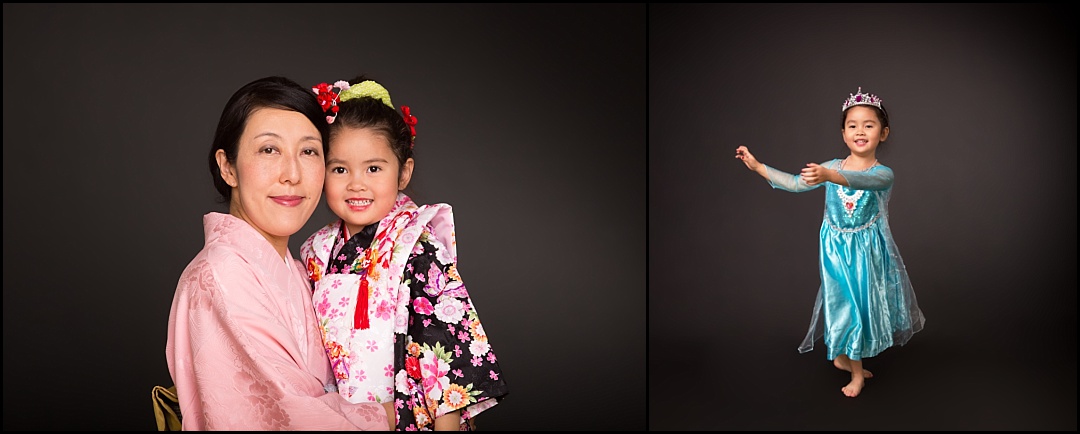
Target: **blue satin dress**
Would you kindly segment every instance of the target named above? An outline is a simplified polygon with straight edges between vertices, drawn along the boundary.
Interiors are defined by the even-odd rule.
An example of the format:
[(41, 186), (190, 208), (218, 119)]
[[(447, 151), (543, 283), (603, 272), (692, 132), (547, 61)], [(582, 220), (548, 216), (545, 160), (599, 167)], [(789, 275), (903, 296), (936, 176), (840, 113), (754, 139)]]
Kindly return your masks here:
[(774, 188), (794, 192), (810, 191), (824, 185), (826, 193), (824, 216), (820, 232), (820, 285), (807, 335), (798, 349), (801, 354), (811, 351), (816, 340), (822, 339), (827, 349), (827, 359), (832, 360), (843, 353), (853, 360), (876, 356), (889, 347), (904, 344), (923, 327), (924, 318), (919, 308), (906, 270), (889, 228), (887, 207), (893, 184), (893, 171), (886, 166), (876, 165), (863, 171), (843, 171), (837, 158), (821, 165), (838, 171), (849, 182), (847, 187), (829, 182), (810, 186), (801, 177), (767, 167), (769, 184)]

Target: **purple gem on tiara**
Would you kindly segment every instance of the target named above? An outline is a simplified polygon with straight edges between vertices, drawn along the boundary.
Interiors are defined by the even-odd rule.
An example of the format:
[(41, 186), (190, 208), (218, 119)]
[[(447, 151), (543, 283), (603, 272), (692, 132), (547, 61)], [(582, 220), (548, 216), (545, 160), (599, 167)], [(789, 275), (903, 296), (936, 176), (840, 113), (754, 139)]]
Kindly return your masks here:
[(855, 102), (861, 102), (862, 98), (862, 95), (860, 94), (855, 96)]

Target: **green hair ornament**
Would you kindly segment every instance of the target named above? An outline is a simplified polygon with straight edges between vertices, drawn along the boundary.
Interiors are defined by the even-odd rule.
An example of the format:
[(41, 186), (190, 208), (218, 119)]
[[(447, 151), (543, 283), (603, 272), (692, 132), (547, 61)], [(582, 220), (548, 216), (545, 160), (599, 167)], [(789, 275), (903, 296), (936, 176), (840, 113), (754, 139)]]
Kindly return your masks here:
[[(324, 82), (312, 88), (322, 109), (327, 113), (326, 120), (330, 125), (335, 121), (339, 109), (338, 103), (357, 98), (370, 97), (379, 100), (389, 107), (396, 110), (392, 103), (387, 89), (373, 80), (366, 80), (351, 86), (347, 81), (336, 81), (332, 86)], [(402, 106), (401, 112), (404, 122), (409, 126), (411, 134), (410, 148), (414, 147), (416, 134), (415, 127), (417, 123), (417, 118), (411, 114), (409, 106)]]
[(371, 80), (367, 80), (351, 86), (346, 83), (346, 87), (339, 93), (339, 101), (343, 102), (351, 99), (363, 97), (371, 97), (381, 101), (391, 108), (395, 108), (391, 101), (388, 90), (377, 82)]

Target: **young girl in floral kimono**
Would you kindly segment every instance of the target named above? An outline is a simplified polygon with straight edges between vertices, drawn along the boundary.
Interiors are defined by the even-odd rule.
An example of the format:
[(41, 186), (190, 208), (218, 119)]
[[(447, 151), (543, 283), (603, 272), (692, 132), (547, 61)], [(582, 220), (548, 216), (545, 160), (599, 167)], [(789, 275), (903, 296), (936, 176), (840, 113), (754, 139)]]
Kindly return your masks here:
[(826, 193), (824, 219), (820, 231), (820, 267), (821, 281), (809, 330), (799, 350), (802, 354), (813, 349), (814, 340), (823, 338), (827, 348), (827, 357), (839, 369), (850, 372), (851, 380), (841, 391), (848, 397), (856, 397), (872, 374), (863, 368), (862, 359), (875, 356), (891, 346), (904, 344), (923, 327), (924, 318), (919, 308), (905, 267), (891, 233), (887, 207), (893, 183), (893, 170), (877, 162), (876, 149), (890, 133), (888, 116), (878, 96), (862, 92), (861, 88), (843, 103), (842, 136), (851, 153), (845, 159), (834, 159), (822, 164), (808, 163), (798, 176), (785, 173), (758, 162), (745, 146), (737, 147), (736, 156), (751, 170), (765, 178), (773, 188), (794, 192), (810, 191), (824, 185)]
[(317, 231), (300, 248), (313, 288), (313, 300), (340, 394), (351, 402), (396, 402), (399, 430), (455, 430), (472, 428), (472, 417), (493, 406), (508, 393), (497, 359), (456, 267), (456, 246), (451, 206), (444, 204), (419, 206), (401, 192), (409, 183), (414, 167), (413, 151), (416, 119), (404, 105), (398, 113), (386, 89), (374, 81), (361, 78), (313, 87), (330, 123), (330, 144), (326, 164), (325, 196), (329, 207), (340, 218)]

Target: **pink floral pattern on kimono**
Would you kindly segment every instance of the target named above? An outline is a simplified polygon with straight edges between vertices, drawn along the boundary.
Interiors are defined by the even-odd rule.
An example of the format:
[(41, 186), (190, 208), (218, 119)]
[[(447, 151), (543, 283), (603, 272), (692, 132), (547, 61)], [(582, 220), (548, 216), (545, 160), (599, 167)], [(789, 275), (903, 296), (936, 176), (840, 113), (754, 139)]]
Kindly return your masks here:
[(264, 237), (245, 221), (228, 214), (210, 213), (204, 216), (205, 245), (185, 269), (178, 282), (169, 317), (166, 354), (169, 370), (177, 390), (183, 430), (386, 430), (387, 416), (381, 405), (369, 403), (350, 403), (335, 391), (335, 383), (323, 346), (302, 263), (289, 256), (283, 259)]
[[(339, 392), (351, 402), (394, 400), (398, 404), (398, 430), (431, 430), (435, 418), (454, 411), (461, 411), (463, 430), (468, 428), (467, 420), (497, 404), (509, 391), (473, 304), (456, 269), (456, 246), (451, 208), (444, 204), (418, 206), (404, 194), (399, 194), (394, 208), (377, 226), (373, 239), (362, 254), (352, 251), (354, 243), (347, 243), (344, 228), (340, 220), (321, 228), (301, 246), (301, 255), (314, 288), (313, 298), (328, 353), (334, 365)], [(367, 279), (369, 329), (358, 328), (355, 320), (361, 279)], [(342, 255), (356, 258), (342, 266)]]

